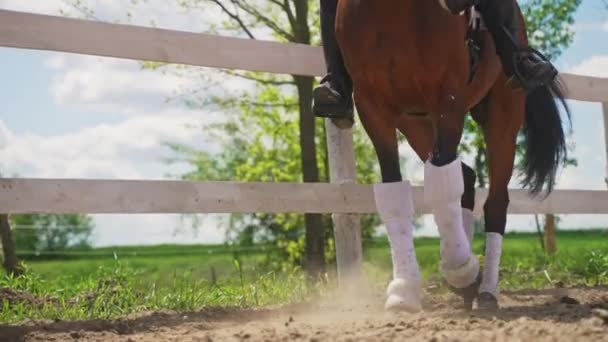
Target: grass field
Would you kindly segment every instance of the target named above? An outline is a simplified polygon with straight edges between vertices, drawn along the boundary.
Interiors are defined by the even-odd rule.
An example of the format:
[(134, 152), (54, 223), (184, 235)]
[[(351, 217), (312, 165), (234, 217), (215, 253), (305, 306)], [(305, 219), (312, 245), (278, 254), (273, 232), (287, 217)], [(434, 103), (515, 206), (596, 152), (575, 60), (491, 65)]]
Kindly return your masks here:
[[(311, 286), (299, 270), (272, 271), (265, 262), (267, 254), (274, 252), (269, 247), (236, 252), (228, 247), (218, 246), (164, 246), (103, 248), (85, 252), (76, 252), (54, 255), (52, 260), (40, 260), (34, 257), (27, 261), (28, 275), (15, 279), (4, 277), (0, 282), (0, 322), (7, 323), (31, 319), (53, 319), (57, 320), (107, 318), (122, 316), (135, 312), (164, 309), (191, 310), (206, 306), (256, 306), (303, 301), (326, 286), (333, 286), (331, 273), (326, 281)], [(508, 289), (553, 287), (558, 283), (564, 286), (608, 284), (608, 231), (560, 231), (557, 238), (558, 254), (547, 258), (540, 248), (535, 234), (510, 234), (505, 238), (501, 271), (501, 288)], [(390, 257), (386, 240), (379, 239), (366, 245), (364, 257), (366, 275), (382, 288), (390, 276)], [(431, 238), (416, 239), (417, 256), (426, 282), (438, 280), (439, 240)], [(482, 255), (483, 239), (479, 235), (474, 245), (475, 252)]]

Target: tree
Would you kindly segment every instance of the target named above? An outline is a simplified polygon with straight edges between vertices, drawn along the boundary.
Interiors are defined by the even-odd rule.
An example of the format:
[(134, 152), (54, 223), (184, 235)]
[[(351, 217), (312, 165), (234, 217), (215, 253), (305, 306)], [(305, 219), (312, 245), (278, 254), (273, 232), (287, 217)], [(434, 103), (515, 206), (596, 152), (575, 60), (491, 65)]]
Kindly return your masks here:
[(4, 259), (3, 266), (8, 274), (17, 276), (21, 274), (23, 270), (16, 255), (16, 251), (13, 236), (10, 224), (9, 216), (6, 214), (0, 214), (0, 240), (2, 244), (3, 250)]
[[(224, 28), (242, 33), (251, 39), (255, 39), (258, 31), (270, 32), (273, 38), (280, 41), (304, 44), (312, 44), (311, 15), (318, 4), (305, 0), (266, 1), (220, 0), (186, 0), (178, 2), (183, 6), (192, 10), (200, 9), (204, 10), (208, 5), (217, 6), (226, 18)], [(311, 110), (312, 94), (314, 79), (306, 76), (292, 75), (290, 80), (281, 80), (282, 84), (295, 86), (297, 95), (292, 104), (299, 112), (298, 120), (299, 136), (298, 153), (293, 154), (292, 158), (299, 154), (302, 182), (320, 182), (320, 174), (317, 147), (317, 130), (314, 117)], [(309, 274), (315, 277), (323, 271), (325, 263), (324, 255), (325, 239), (325, 227), (322, 220), (322, 216), (317, 214), (304, 214), (306, 259), (304, 264)], [(274, 83), (273, 80), (263, 79), (248, 73), (248, 78), (263, 83), (267, 82)]]
[[(4, 213), (0, 213), (0, 241), (2, 245), (3, 255), (3, 266), (6, 271), (9, 275), (13, 275), (17, 276), (23, 273), (23, 269), (18, 259), (16, 254), (16, 250), (10, 223), (9, 215)], [(1, 173), (0, 177), (2, 177)]]
[(24, 214), (20, 215), (12, 215), (11, 220), (14, 230), (15, 245), (18, 250), (31, 251), (56, 251), (68, 248), (86, 248), (90, 247), (92, 231), (94, 227), (93, 221), (90, 216), (79, 214), (60, 215), (54, 214)]
[(521, 6), (527, 28), (530, 44), (541, 51), (551, 60), (557, 59), (568, 46), (572, 43), (575, 33), (570, 28), (574, 22), (574, 15), (583, 0), (528, 0)]
[[(242, 181), (283, 182), (296, 182), (301, 180), (301, 160), (293, 157), (299, 153), (299, 143), (297, 119), (296, 93), (280, 89), (270, 84), (257, 86), (255, 91), (248, 90), (229, 98), (221, 96), (212, 101), (222, 108), (226, 116), (221, 123), (205, 125), (202, 129), (207, 137), (218, 146), (220, 152), (214, 153), (202, 151), (178, 144), (168, 144), (175, 152), (175, 158), (169, 162), (186, 162), (193, 166), (192, 170), (181, 177), (185, 180), (219, 180), (234, 179)], [(283, 252), (282, 257), (289, 264), (303, 265), (304, 261), (304, 223), (301, 215), (255, 213), (257, 214), (232, 215), (229, 224), (229, 239), (247, 245), (255, 242), (276, 243)], [(362, 130), (355, 130), (354, 143), (358, 162), (357, 167), (358, 181), (362, 183), (376, 182), (378, 173), (374, 151)], [(363, 217), (363, 237), (370, 239), (374, 229), (379, 223), (376, 214)], [(318, 149), (320, 181), (328, 181), (327, 153), (325, 149)], [(332, 229), (326, 229), (326, 259), (332, 259)], [(323, 120), (318, 120), (316, 130), (321, 133), (317, 138), (317, 144), (325, 146)], [(324, 215), (324, 224), (331, 226), (330, 216)]]

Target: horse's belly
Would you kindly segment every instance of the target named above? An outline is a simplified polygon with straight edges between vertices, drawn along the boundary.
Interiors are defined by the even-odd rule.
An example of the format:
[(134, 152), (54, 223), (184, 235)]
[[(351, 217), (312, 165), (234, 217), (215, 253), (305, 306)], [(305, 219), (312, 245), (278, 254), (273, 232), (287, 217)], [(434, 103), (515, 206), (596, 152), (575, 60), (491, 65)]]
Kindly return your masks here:
[(431, 66), (425, 67), (424, 63), (413, 61), (404, 62), (400, 60), (400, 65), (417, 65), (415, 74), (410, 67), (405, 68), (388, 66), (380, 64), (376, 65), (368, 65), (360, 70), (353, 70), (352, 75), (355, 86), (355, 92), (359, 91), (361, 96), (371, 97), (382, 101), (383, 105), (404, 113), (420, 113), (430, 111), (434, 105), (441, 89), (437, 87), (438, 81), (434, 76), (438, 74), (435, 66)]

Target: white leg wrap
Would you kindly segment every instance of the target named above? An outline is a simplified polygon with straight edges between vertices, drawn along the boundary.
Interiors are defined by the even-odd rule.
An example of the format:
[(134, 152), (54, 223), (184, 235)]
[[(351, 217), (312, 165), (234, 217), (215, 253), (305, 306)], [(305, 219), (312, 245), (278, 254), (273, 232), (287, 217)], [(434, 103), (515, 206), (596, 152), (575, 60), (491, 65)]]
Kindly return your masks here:
[(477, 278), (479, 271), (479, 261), (475, 255), (471, 255), (465, 264), (460, 266), (456, 268), (447, 268), (443, 262), (441, 266), (441, 271), (447, 282), (452, 286), (459, 288), (464, 288), (469, 286), (475, 282)]
[(421, 300), (420, 300), (422, 292), (419, 282), (411, 282), (405, 279), (393, 279), (387, 289), (387, 298), (385, 304), (385, 310), (404, 311), (415, 313), (422, 310)]
[(491, 232), (486, 234), (485, 261), (483, 275), (483, 279), (479, 291), (480, 293), (487, 292), (498, 298), (499, 290), (498, 282), (499, 278), (499, 269), (502, 247), (503, 236), (500, 234)]
[(390, 244), (393, 267), (393, 280), (388, 287), (386, 309), (390, 310), (397, 309), (403, 309), (407, 311), (414, 312), (421, 310), (420, 293), (420, 275), (413, 242), (413, 222), (414, 209), (412, 199), (411, 186), (409, 182), (400, 182), (398, 183), (382, 183), (374, 185), (374, 193), (377, 210), (386, 227)]
[(474, 237), (474, 223), (475, 219), (473, 211), (469, 209), (463, 208), (462, 209), (463, 224), (466, 236), (470, 246), (472, 249)]
[(453, 163), (440, 167), (435, 166), (428, 162), (425, 165), (424, 188), (425, 201), (432, 207), (435, 222), (438, 226), (441, 243), (441, 255), (444, 265), (449, 268), (456, 268), (463, 265), (468, 261), (471, 251), (463, 224), (463, 219), (461, 205), (461, 197), (464, 191), (464, 185), (460, 160), (458, 157)]
[[(450, 285), (460, 288), (471, 285), (475, 280), (479, 271), (479, 265), (477, 259), (472, 255), (470, 243), (464, 228), (463, 213), (461, 206), (461, 197), (464, 192), (464, 184), (460, 157), (450, 164), (440, 167), (434, 166), (429, 161), (425, 164), (424, 189), (425, 200), (432, 207), (435, 221), (438, 226), (440, 236), (442, 267), (443, 273)], [(464, 283), (470, 280), (468, 284)]]

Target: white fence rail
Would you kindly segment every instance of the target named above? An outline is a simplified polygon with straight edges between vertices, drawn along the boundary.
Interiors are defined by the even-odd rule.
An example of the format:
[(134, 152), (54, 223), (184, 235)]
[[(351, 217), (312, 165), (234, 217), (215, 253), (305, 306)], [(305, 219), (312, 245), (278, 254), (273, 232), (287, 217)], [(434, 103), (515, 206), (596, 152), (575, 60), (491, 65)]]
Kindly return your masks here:
[[(161, 181), (18, 179), (0, 179), (0, 213), (46, 212), (53, 213), (221, 213), (257, 212), (334, 213), (339, 271), (341, 279), (358, 274), (361, 254), (358, 214), (375, 212), (371, 185), (354, 185), (354, 160), (351, 129), (340, 129), (329, 120), (327, 122), (332, 184), (295, 184)], [(64, 52), (211, 67), (314, 76), (321, 76), (324, 71), (324, 63), (320, 47), (233, 38), (170, 30), (104, 23), (59, 17), (0, 10), (0, 46)], [(532, 200), (522, 190), (513, 190), (508, 213), (515, 214), (548, 213), (579, 214), (608, 213), (608, 191), (557, 190), (543, 202)], [(570, 99), (603, 103), (606, 140), (606, 154), (608, 159), (608, 79), (564, 74), (568, 90), (567, 95)], [(421, 188), (415, 188), (415, 201), (418, 213), (429, 213), (421, 200)], [(487, 192), (479, 190), (477, 203), (482, 204)]]
[[(20, 179), (0, 179), (0, 207), (2, 212), (17, 213), (39, 212), (50, 213), (90, 213), (94, 214), (119, 213), (306, 213), (368, 214), (376, 212), (372, 186), (359, 184), (285, 183), (198, 182), (153, 180), (93, 180), (71, 179)], [(572, 190), (558, 190), (543, 201), (531, 199), (525, 190), (511, 190), (509, 213), (514, 214), (554, 213), (559, 214), (600, 214), (608, 212), (608, 191)], [(424, 204), (422, 187), (414, 187), (413, 195), (417, 214), (430, 214), (430, 209)], [(482, 204), (487, 196), (486, 189), (478, 189), (475, 202)], [(481, 205), (476, 210), (480, 213)]]
[[(64, 52), (191, 65), (198, 66), (314, 76), (322, 76), (325, 69), (321, 48), (299, 44), (287, 44), (265, 41), (218, 36), (180, 31), (96, 22), (84, 20), (0, 10), (0, 46)], [(599, 102), (608, 102), (608, 79), (568, 74), (563, 74), (569, 89), (568, 97), (575, 100)]]

